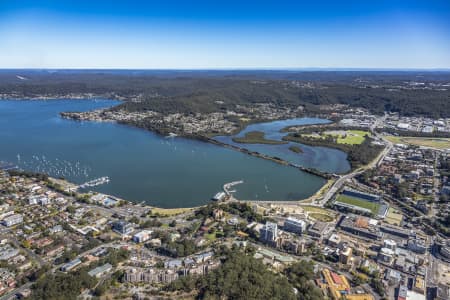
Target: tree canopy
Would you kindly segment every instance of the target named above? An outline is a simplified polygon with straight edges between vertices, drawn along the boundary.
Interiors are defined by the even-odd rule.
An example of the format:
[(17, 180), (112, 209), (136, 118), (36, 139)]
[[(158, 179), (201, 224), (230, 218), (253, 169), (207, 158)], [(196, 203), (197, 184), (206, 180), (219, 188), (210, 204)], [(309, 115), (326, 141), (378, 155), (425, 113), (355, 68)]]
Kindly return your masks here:
[(269, 270), (265, 264), (260, 260), (254, 258), (251, 251), (246, 254), (234, 248), (226, 253), (221, 266), (202, 277), (187, 276), (169, 284), (167, 288), (168, 291), (180, 291), (189, 292), (193, 290), (198, 290), (197, 299), (285, 299), (283, 300), (295, 299), (316, 300), (323, 299), (321, 291), (315, 287), (311, 280), (314, 278), (313, 266), (311, 263), (304, 261), (294, 264), (283, 273), (275, 273)]

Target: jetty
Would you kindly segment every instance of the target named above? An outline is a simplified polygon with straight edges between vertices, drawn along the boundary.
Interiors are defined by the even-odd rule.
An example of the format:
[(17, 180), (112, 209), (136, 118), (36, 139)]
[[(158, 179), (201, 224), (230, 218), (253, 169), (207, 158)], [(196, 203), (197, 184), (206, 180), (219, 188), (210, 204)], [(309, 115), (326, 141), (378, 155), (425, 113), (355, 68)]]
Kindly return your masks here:
[(232, 190), (230, 190), (230, 188), (236, 185), (244, 183), (243, 179), (238, 181), (234, 181), (229, 183), (224, 184), (223, 186), (223, 190), (227, 196), (231, 196), (232, 193), (236, 191)]
[(99, 185), (106, 184), (110, 182), (110, 178), (108, 176), (104, 176), (104, 177), (97, 178), (82, 184), (77, 187), (77, 189), (82, 189), (90, 187), (98, 186)]

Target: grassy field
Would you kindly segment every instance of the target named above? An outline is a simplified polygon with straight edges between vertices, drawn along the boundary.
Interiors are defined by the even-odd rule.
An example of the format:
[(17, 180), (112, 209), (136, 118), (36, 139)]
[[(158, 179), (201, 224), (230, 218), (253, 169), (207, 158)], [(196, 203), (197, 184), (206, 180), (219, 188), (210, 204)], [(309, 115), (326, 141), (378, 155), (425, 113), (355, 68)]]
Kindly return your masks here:
[(172, 216), (187, 212), (194, 210), (194, 208), (174, 208), (172, 209), (158, 208), (155, 207), (151, 209), (151, 212), (153, 215), (158, 214), (162, 216)]
[[(335, 219), (337, 215), (337, 214), (335, 211), (315, 206), (305, 205), (301, 205), (300, 207), (305, 211), (303, 212), (308, 212), (311, 217), (316, 218), (314, 217), (322, 218), (326, 218), (327, 216), (330, 218)], [(319, 217), (320, 214), (323, 217)]]
[(213, 233), (209, 233), (204, 235), (204, 236), (208, 241), (212, 241), (216, 240), (217, 236), (216, 238), (216, 234), (214, 231)]
[(323, 139), (329, 136), (335, 137), (338, 144), (358, 145), (364, 142), (365, 138), (369, 133), (368, 131), (354, 130), (328, 130), (330, 131), (325, 131), (320, 134), (302, 134), (302, 136), (307, 137), (321, 139)]
[(309, 216), (319, 221), (326, 222), (331, 222), (335, 220), (335, 218), (327, 214), (317, 213), (310, 213)]
[(320, 207), (304, 205), (301, 205), (301, 208), (306, 212), (307, 212), (310, 217), (319, 221), (328, 222), (334, 221), (336, 218), (337, 214), (333, 211), (325, 209)]
[(371, 202), (361, 199), (355, 197), (351, 197), (346, 195), (340, 195), (337, 197), (337, 201), (343, 203), (352, 205), (371, 210), (373, 214), (377, 214), (380, 206), (379, 204)]
[(390, 136), (386, 136), (386, 139), (393, 143), (398, 144), (407, 144), (426, 147), (441, 149), (446, 149), (450, 148), (450, 138), (437, 138), (415, 137), (410, 137)]
[(320, 207), (304, 205), (301, 205), (301, 207), (305, 212), (314, 213), (324, 214), (328, 214), (331, 212), (326, 209)]
[(246, 133), (244, 137), (235, 137), (231, 140), (238, 143), (257, 144), (284, 144), (288, 143), (286, 141), (282, 141), (272, 140), (265, 139), (265, 135), (264, 132), (258, 131), (254, 131)]
[(403, 218), (403, 216), (400, 212), (395, 209), (391, 207), (390, 207), (388, 211), (388, 213), (384, 221), (390, 224), (400, 226)]
[(369, 135), (369, 131), (353, 130), (347, 130), (344, 135), (343, 133), (337, 132), (327, 131), (323, 134), (328, 135), (337, 136), (337, 143), (343, 144), (347, 144), (351, 145), (360, 144), (364, 141), (366, 136)]

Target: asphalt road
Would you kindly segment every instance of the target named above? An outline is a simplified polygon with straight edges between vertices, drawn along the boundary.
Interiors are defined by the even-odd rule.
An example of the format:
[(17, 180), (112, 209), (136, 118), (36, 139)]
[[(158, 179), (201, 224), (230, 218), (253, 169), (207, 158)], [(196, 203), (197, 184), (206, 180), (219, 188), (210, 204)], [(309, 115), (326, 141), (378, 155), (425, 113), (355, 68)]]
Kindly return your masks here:
[(342, 176), (337, 180), (320, 201), (312, 204), (318, 206), (324, 206), (334, 195), (343, 185), (346, 181), (351, 179), (367, 170), (376, 166), (381, 162), (390, 151), (392, 149), (393, 145), (391, 142), (384, 140), (387, 145), (379, 155), (377, 158), (367, 165), (360, 168), (351, 173)]

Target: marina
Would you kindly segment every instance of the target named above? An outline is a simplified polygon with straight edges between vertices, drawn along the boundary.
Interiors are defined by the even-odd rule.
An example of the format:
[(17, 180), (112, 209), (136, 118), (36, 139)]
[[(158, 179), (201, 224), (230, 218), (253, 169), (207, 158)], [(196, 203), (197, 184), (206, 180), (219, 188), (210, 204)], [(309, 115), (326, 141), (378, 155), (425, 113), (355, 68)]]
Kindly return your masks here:
[(17, 169), (17, 166), (12, 163), (7, 162), (3, 161), (0, 161), (0, 170), (9, 171), (7, 170)]

